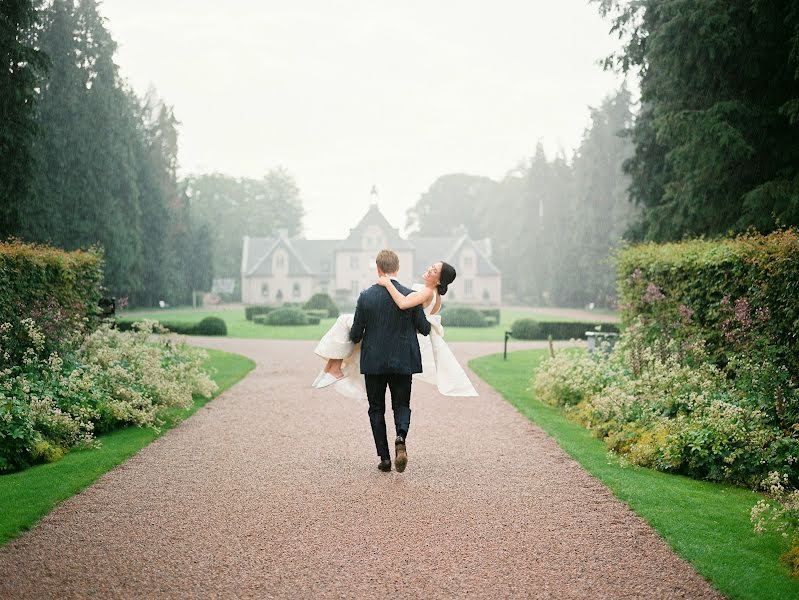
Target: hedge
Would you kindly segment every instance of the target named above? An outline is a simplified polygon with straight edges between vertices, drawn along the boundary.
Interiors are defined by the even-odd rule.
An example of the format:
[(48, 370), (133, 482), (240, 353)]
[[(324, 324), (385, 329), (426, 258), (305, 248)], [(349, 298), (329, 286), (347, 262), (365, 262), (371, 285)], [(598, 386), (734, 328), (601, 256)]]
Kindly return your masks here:
[(267, 315), (270, 311), (275, 310), (275, 307), (267, 306), (246, 306), (245, 309), (245, 316), (246, 320), (252, 321), (255, 316), (260, 315)]
[(676, 243), (659, 244), (649, 243), (624, 248), (617, 253), (619, 288), (623, 323), (628, 324), (642, 318), (653, 320), (660, 308), (658, 300), (661, 296), (684, 307), (685, 314), (689, 314), (693, 325), (699, 328), (711, 355), (720, 358), (724, 350), (724, 326), (729, 320), (730, 305), (760, 310), (769, 317), (759, 324), (762, 334), (778, 347), (778, 360), (795, 374), (799, 374), (799, 366), (795, 358), (799, 353), (799, 232), (795, 229), (784, 229), (767, 235), (747, 234), (732, 238), (713, 240), (698, 239)]
[(281, 308), (270, 312), (267, 316), (266, 323), (270, 325), (286, 326), (299, 325), (308, 325), (308, 317), (302, 309), (291, 307), (287, 308)]
[[(100, 320), (99, 302), (103, 295), (103, 251), (95, 247), (88, 250), (66, 251), (48, 246), (24, 243), (17, 240), (0, 243), (0, 323), (10, 323), (13, 331), (19, 331), (21, 321), (26, 318), (32, 318), (42, 330), (46, 337), (46, 346), (53, 351), (58, 350), (61, 343), (70, 338), (85, 325), (85, 330), (88, 334), (96, 328)], [(5, 350), (14, 355), (17, 349), (13, 342)]]
[(584, 339), (587, 331), (597, 331), (618, 333), (619, 329), (617, 325), (610, 323), (599, 324), (588, 322), (543, 322), (530, 319), (520, 319), (513, 323), (511, 329), (512, 338), (523, 340), (538, 340), (547, 339), (551, 335), (554, 340)]
[(461, 306), (456, 307), (448, 307), (441, 313), (442, 325), (446, 327), (468, 327), (472, 328), (487, 327), (488, 322), (485, 316), (477, 309), (471, 307)]
[[(176, 334), (185, 335), (227, 336), (227, 327), (225, 321), (218, 317), (207, 317), (196, 323), (177, 322), (159, 321), (160, 325), (169, 331)], [(131, 331), (136, 320), (116, 320), (116, 327), (121, 331)]]
[(306, 311), (315, 310), (323, 310), (327, 312), (327, 315), (322, 315), (322, 318), (337, 318), (340, 314), (339, 309), (332, 297), (324, 293), (319, 293), (314, 295), (307, 301), (303, 307)]

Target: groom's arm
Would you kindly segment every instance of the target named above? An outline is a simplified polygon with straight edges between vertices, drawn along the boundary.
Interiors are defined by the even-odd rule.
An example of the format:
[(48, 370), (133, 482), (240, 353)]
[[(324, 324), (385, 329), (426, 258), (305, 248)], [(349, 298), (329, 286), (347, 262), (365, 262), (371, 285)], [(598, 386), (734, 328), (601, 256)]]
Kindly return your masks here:
[(416, 329), (421, 335), (428, 336), (431, 330), (431, 325), (427, 318), (421, 305), (411, 308), (413, 322)]
[(365, 329), (365, 317), (363, 297), (363, 293), (361, 293), (358, 299), (353, 319), (353, 324), (350, 333), (350, 340), (354, 343), (360, 343), (363, 337)]

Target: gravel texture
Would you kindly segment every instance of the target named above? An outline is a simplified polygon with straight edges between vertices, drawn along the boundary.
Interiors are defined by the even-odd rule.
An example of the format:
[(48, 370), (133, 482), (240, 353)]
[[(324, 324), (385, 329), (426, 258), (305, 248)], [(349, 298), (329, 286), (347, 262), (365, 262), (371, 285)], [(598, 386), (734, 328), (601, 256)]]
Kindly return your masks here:
[[(259, 364), (247, 378), (88, 489), (64, 503), (29, 532), (0, 549), (0, 598), (540, 598), (717, 598), (721, 597), (662, 541), (654, 531), (485, 384), (472, 375), (481, 398), (444, 398), (423, 383), (416, 386), (412, 402), (413, 416), (408, 441), (409, 464), (405, 473), (379, 473), (365, 404), (308, 387), (321, 364), (309, 342), (199, 338), (192, 343), (246, 354)], [(461, 361), (500, 349), (498, 344), (452, 344)]]

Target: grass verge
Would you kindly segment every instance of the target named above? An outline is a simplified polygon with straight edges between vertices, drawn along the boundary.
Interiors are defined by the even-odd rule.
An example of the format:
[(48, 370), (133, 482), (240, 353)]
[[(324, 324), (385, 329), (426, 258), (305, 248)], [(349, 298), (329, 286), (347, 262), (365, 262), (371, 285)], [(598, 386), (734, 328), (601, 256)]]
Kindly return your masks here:
[[(150, 428), (129, 427), (97, 437), (103, 443), (99, 449), (77, 450), (70, 452), (57, 462), (35, 466), (19, 472), (0, 476), (0, 546), (31, 527), (60, 503), (87, 487), (105, 473), (126, 460), (168, 430), (191, 415), (211, 400), (195, 396), (194, 405), (187, 409), (172, 409), (166, 416), (166, 423), (159, 433)], [(255, 363), (246, 357), (215, 350), (207, 350), (209, 358), (205, 365), (215, 370), (213, 378), (219, 387), (218, 395), (240, 380), (255, 367)]]
[(731, 486), (702, 481), (642, 468), (622, 465), (608, 453), (605, 444), (580, 425), (566, 418), (562, 410), (535, 399), (528, 388), (533, 371), (546, 355), (546, 350), (513, 351), (504, 362), (501, 354), (478, 358), (468, 363), (474, 372), (493, 387), (520, 412), (547, 432), (573, 458), (651, 525), (681, 557), (690, 562), (698, 572), (723, 594), (733, 599), (760, 600), (799, 598), (799, 581), (790, 577), (778, 556), (788, 548), (786, 541), (772, 532), (758, 537), (753, 531), (749, 516), (751, 508), (761, 496), (751, 491)]

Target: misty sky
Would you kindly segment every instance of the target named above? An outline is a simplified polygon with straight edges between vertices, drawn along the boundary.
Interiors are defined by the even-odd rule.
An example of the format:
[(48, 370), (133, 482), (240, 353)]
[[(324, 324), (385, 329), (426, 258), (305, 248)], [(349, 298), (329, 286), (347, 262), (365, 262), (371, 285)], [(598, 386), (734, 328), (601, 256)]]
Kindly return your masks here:
[(297, 179), (306, 212), (305, 233), (308, 238), (343, 238), (367, 209), (372, 183), (378, 185), (380, 210), (402, 231), (407, 210), (440, 174), (463, 172), (499, 178), (532, 153), (539, 138), (550, 155), (562, 148), (570, 156), (588, 122), (588, 109), (621, 84), (620, 76), (603, 72), (595, 62), (618, 47), (618, 40), (608, 34), (609, 25), (586, 0), (394, 0), (296, 0), (280, 2), (268, 0), (105, 0), (101, 9), (119, 46), (117, 60), (123, 74), (141, 95), (152, 84), (180, 119), (180, 160), (182, 173), (219, 172), (237, 176), (261, 177), (270, 167), (283, 166)]

